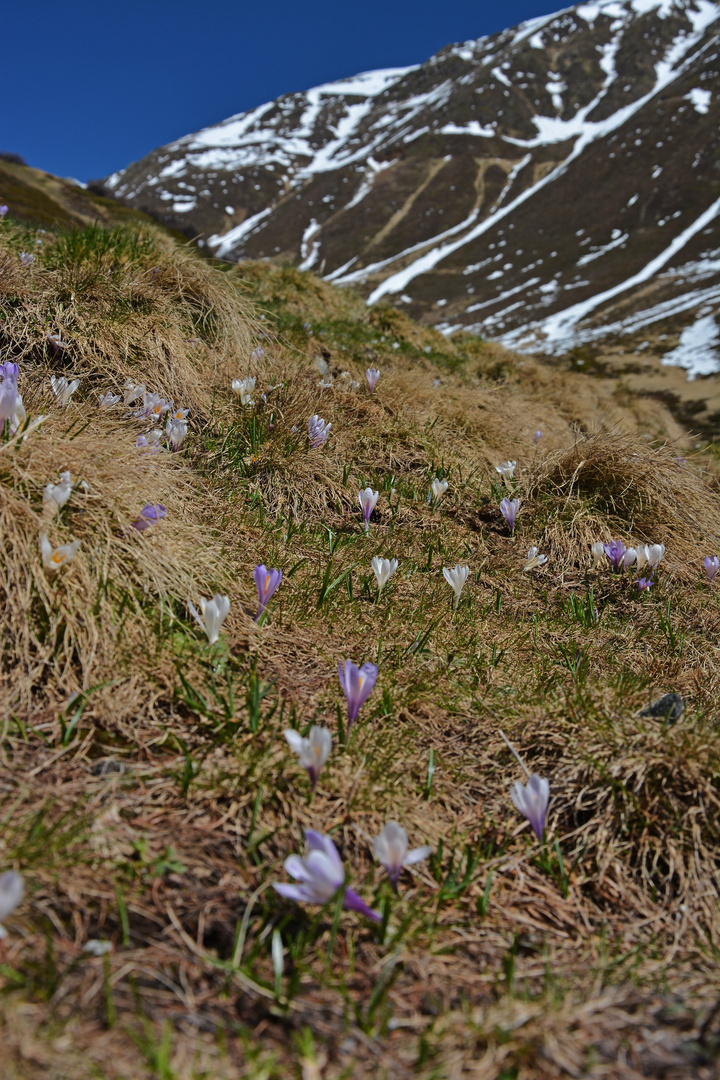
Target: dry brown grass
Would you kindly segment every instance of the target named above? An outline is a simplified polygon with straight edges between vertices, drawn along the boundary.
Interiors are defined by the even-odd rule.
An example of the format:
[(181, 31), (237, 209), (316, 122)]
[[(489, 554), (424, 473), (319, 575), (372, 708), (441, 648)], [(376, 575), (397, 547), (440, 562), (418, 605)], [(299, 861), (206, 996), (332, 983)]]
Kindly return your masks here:
[[(82, 360), (93, 390), (134, 377), (194, 405), (187, 453), (145, 458), (133, 447), (138, 425), (118, 413), (97, 413), (83, 386), (67, 412), (49, 404), (37, 328), (21, 329), (41, 301), (23, 299), (16, 277), (6, 278), (13, 355), (21, 357), (28, 402), (49, 420), (20, 447), (0, 453), (0, 527), (4, 552), (3, 697), (7, 706), (0, 744), (0, 866), (22, 869), (29, 890), (0, 948), (2, 1080), (321, 1078), (380, 1076), (394, 1078), (713, 1077), (717, 1044), (720, 744), (714, 704), (720, 691), (720, 615), (714, 588), (700, 581), (702, 553), (717, 550), (720, 501), (709, 458), (675, 462), (677, 427), (656, 404), (635, 432), (643, 402), (627, 404), (591, 379), (460, 341), (443, 352), (437, 336), (294, 271), (244, 267), (244, 284), (265, 310), (264, 359), (247, 358), (256, 323), (237, 334), (220, 313), (208, 351), (189, 352), (177, 326), (145, 368), (101, 323), (106, 294), (75, 308), (69, 371)], [(314, 912), (281, 902), (270, 887), (309, 826), (331, 833), (362, 896), (393, 908), (386, 942), (356, 916)], [(53, 580), (44, 575), (37, 548), (43, 486), (65, 468), (88, 483), (49, 529), (53, 540), (83, 539), (78, 557)], [(589, 565), (589, 544), (613, 536), (668, 545), (654, 589), (640, 598), (628, 579)], [(563, 852), (541, 851), (507, 796), (521, 772), (498, 733), (502, 727), (533, 770), (551, 779), (548, 837)], [(381, 659), (379, 681), (344, 753), (336, 740), (337, 660)], [(390, 817), (405, 823), (412, 844), (431, 843), (436, 855), (404, 876), (393, 899), (371, 854), (370, 840)], [(336, 747), (313, 797), (281, 733), (290, 723), (330, 725)], [(233, 601), (219, 649), (208, 650), (183, 603), (220, 589)], [(376, 394), (318, 387), (318, 349), (334, 373), (362, 374), (371, 348), (383, 373)], [(266, 626), (253, 626), (252, 567), (262, 561), (286, 572)], [(212, 362), (226, 331), (233, 375), (257, 373), (256, 409), (239, 410)], [(518, 527), (511, 538), (497, 510), (494, 465), (517, 457)], [(674, 727), (637, 715), (650, 698), (670, 689), (685, 695), (687, 712)], [(468, 561), (473, 573), (454, 618), (440, 568)], [(373, 554), (398, 557), (401, 568), (377, 601), (369, 564)], [(140, 536), (126, 528), (145, 502), (163, 502), (169, 517)], [(356, 491), (367, 482), (382, 492), (368, 538), (363, 535)], [(63, 737), (68, 694), (112, 683), (90, 694), (71, 738)], [(315, 411), (334, 424), (326, 446), (307, 451), (306, 422)], [(269, 942), (279, 928), (286, 949), (281, 994), (274, 993)], [(33, 286), (50, 310), (64, 270), (46, 268)], [(196, 274), (226, 299), (234, 304), (231, 280), (204, 265)], [(437, 508), (426, 504), (429, 482), (442, 468), (451, 487)], [(550, 556), (547, 567), (524, 575), (525, 552), (534, 543)], [(600, 621), (582, 623), (570, 601), (586, 603), (591, 586)], [(112, 953), (95, 959), (81, 950), (92, 937), (111, 940)], [(142, 279), (164, 297), (174, 256), (168, 254), (167, 278)], [(140, 341), (143, 313), (126, 330), (128, 341)], [(197, 272), (177, 255), (182, 281)], [(342, 581), (321, 601), (323, 580)], [(254, 714), (253, 693), (269, 690)], [(243, 322), (249, 298), (232, 315)]]
[[(28, 270), (21, 268), (16, 253), (21, 239), (6, 231), (0, 235), (0, 292), (4, 317), (0, 339), (5, 357), (33, 368), (41, 379), (60, 372), (82, 378), (84, 395), (121, 387), (129, 377), (207, 417), (217, 387), (228, 388), (232, 378), (247, 367), (259, 326), (232, 280), (151, 226), (119, 227), (109, 231), (91, 226), (72, 233), (47, 238), (35, 264)], [(67, 346), (56, 358), (46, 338), (57, 333)]]

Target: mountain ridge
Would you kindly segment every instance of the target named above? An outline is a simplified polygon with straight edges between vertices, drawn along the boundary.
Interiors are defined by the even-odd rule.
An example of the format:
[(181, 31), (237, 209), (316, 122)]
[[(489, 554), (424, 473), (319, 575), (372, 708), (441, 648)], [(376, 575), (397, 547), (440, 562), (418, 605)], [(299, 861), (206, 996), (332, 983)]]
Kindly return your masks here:
[(700, 374), (720, 368), (719, 333), (714, 315), (720, 295), (720, 115), (717, 95), (720, 8), (709, 0), (599, 0), (564, 9), (495, 35), (446, 47), (422, 65), (366, 73), (283, 97), (169, 144), (104, 181), (103, 191), (197, 237), (200, 244), (224, 259), (262, 258), (293, 262), (338, 284), (353, 284), (372, 303), (385, 297), (447, 333), (466, 328), (522, 350), (555, 353), (622, 340), (635, 349), (649, 336), (659, 357)]

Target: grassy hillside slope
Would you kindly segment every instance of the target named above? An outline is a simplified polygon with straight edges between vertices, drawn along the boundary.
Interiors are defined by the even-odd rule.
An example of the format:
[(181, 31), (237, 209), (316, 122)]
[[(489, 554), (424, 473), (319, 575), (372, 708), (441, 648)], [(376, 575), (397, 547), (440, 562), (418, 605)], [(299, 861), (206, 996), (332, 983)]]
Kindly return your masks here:
[[(713, 1076), (718, 1036), (718, 872), (720, 608), (701, 561), (720, 548), (720, 498), (713, 448), (696, 453), (661, 403), (628, 394), (620, 383), (539, 364), (469, 338), (444, 339), (389, 308), (374, 308), (295, 269), (261, 266), (213, 267), (150, 226), (44, 234), (7, 221), (0, 232), (0, 342), (3, 362), (17, 362), (27, 420), (45, 419), (0, 444), (3, 618), (0, 750), (0, 870), (22, 873), (26, 895), (2, 921), (9, 935), (0, 944), (0, 1062), (10, 1080), (406, 1077)], [(272, 887), (289, 879), (282, 861), (303, 851), (308, 827), (333, 837), (351, 885), (382, 920), (377, 923), (330, 900), (325, 907), (294, 903)], [(177, 453), (135, 444), (153, 425), (121, 400), (128, 380), (188, 411), (188, 436)], [(591, 543), (620, 538), (627, 544), (665, 544), (667, 550), (648, 591), (590, 554)], [(526, 777), (500, 731), (551, 788), (544, 843), (537, 840), (509, 797), (511, 784)], [(373, 855), (373, 839), (389, 819), (403, 824), (411, 847), (430, 845), (431, 856), (402, 872), (396, 893)], [(314, 791), (282, 732), (328, 727), (334, 745)], [(378, 666), (377, 682), (351, 731), (336, 665), (345, 658)], [(212, 646), (187, 607), (217, 593), (230, 597), (229, 614)], [(282, 580), (260, 623), (252, 572), (258, 564), (283, 570)], [(676, 723), (640, 713), (669, 690), (683, 695), (687, 709)], [(41, 534), (53, 546), (81, 540), (76, 556), (52, 573), (42, 562)], [(67, 469), (73, 494), (57, 513), (42, 494)], [(398, 559), (398, 570), (379, 594), (371, 567), (373, 556)], [(442, 569), (470, 567), (456, 611)], [(310, 448), (307, 421), (317, 413), (333, 426), (324, 444)], [(357, 493), (368, 485), (380, 494), (365, 534)], [(50, 377), (80, 380), (66, 405), (51, 390)], [(514, 533), (498, 510), (503, 497), (521, 501)], [(253, 404), (242, 404), (230, 383), (254, 376)], [(146, 505), (164, 507), (167, 515), (138, 531)], [(370, 365), (382, 372), (372, 395), (363, 376)], [(532, 545), (548, 562), (524, 571)], [(440, 499), (427, 501), (435, 479), (449, 484)], [(495, 471), (506, 459), (518, 462), (512, 479)], [(99, 407), (105, 393), (122, 395), (114, 408)]]

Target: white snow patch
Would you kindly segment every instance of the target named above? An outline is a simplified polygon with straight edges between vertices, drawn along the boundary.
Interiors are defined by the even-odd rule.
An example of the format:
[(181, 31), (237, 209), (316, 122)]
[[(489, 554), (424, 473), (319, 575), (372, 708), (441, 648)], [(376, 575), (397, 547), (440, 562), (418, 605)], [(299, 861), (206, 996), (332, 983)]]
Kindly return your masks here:
[[(550, 316), (541, 322), (511, 332), (502, 339), (504, 345), (520, 349), (534, 341), (538, 346), (537, 333), (541, 334), (543, 350), (551, 352), (560, 352), (577, 342), (577, 324), (591, 312), (604, 303), (629, 289), (650, 279), (661, 269), (699, 232), (720, 214), (720, 197), (713, 204), (679, 235), (675, 237), (669, 246), (633, 276), (609, 289)], [(600, 334), (606, 333), (608, 328), (600, 328)]]
[(299, 269), (303, 271), (309, 270), (317, 261), (320, 248), (320, 241), (312, 239), (319, 233), (321, 227), (313, 217), (303, 233), (301, 244), (301, 257), (303, 261), (299, 264)]
[(711, 91), (699, 88), (693, 88), (685, 97), (690, 101), (698, 114), (707, 114), (710, 104), (712, 96)]
[(482, 127), (478, 121), (470, 121), (467, 125), (460, 126), (452, 122), (445, 125), (441, 130), (441, 134), (450, 135), (469, 135), (481, 137), (494, 137), (497, 131), (492, 127)]
[(688, 382), (699, 375), (708, 375), (720, 370), (720, 330), (713, 315), (708, 315), (697, 320), (683, 330), (677, 347), (664, 355), (661, 359), (662, 364), (682, 367), (688, 370)]
[(607, 244), (595, 249), (584, 255), (577, 261), (576, 266), (579, 267), (586, 265), (610, 251), (625, 244), (629, 237), (629, 234), (625, 233), (613, 239)]
[(272, 213), (272, 206), (249, 217), (222, 236), (218, 235), (211, 236), (207, 241), (208, 247), (217, 248), (216, 255), (220, 258), (233, 252), (237, 247), (241, 239), (253, 232), (260, 224), (266, 218)]

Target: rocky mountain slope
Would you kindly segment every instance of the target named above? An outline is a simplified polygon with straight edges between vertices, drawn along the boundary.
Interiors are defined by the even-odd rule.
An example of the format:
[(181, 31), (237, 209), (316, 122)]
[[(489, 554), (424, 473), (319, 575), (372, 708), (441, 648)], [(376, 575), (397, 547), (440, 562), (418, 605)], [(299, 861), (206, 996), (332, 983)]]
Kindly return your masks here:
[(467, 328), (524, 350), (555, 352), (619, 340), (634, 349), (653, 348), (669, 363), (681, 363), (697, 374), (720, 368), (720, 333), (715, 318), (720, 292), (720, 7), (709, 0), (593, 0), (487, 38), (447, 47), (418, 67), (372, 72), (283, 97), (161, 148), (103, 182), (105, 192), (196, 237), (220, 258), (291, 260), (338, 284), (353, 283), (372, 303), (384, 297), (446, 331)]

